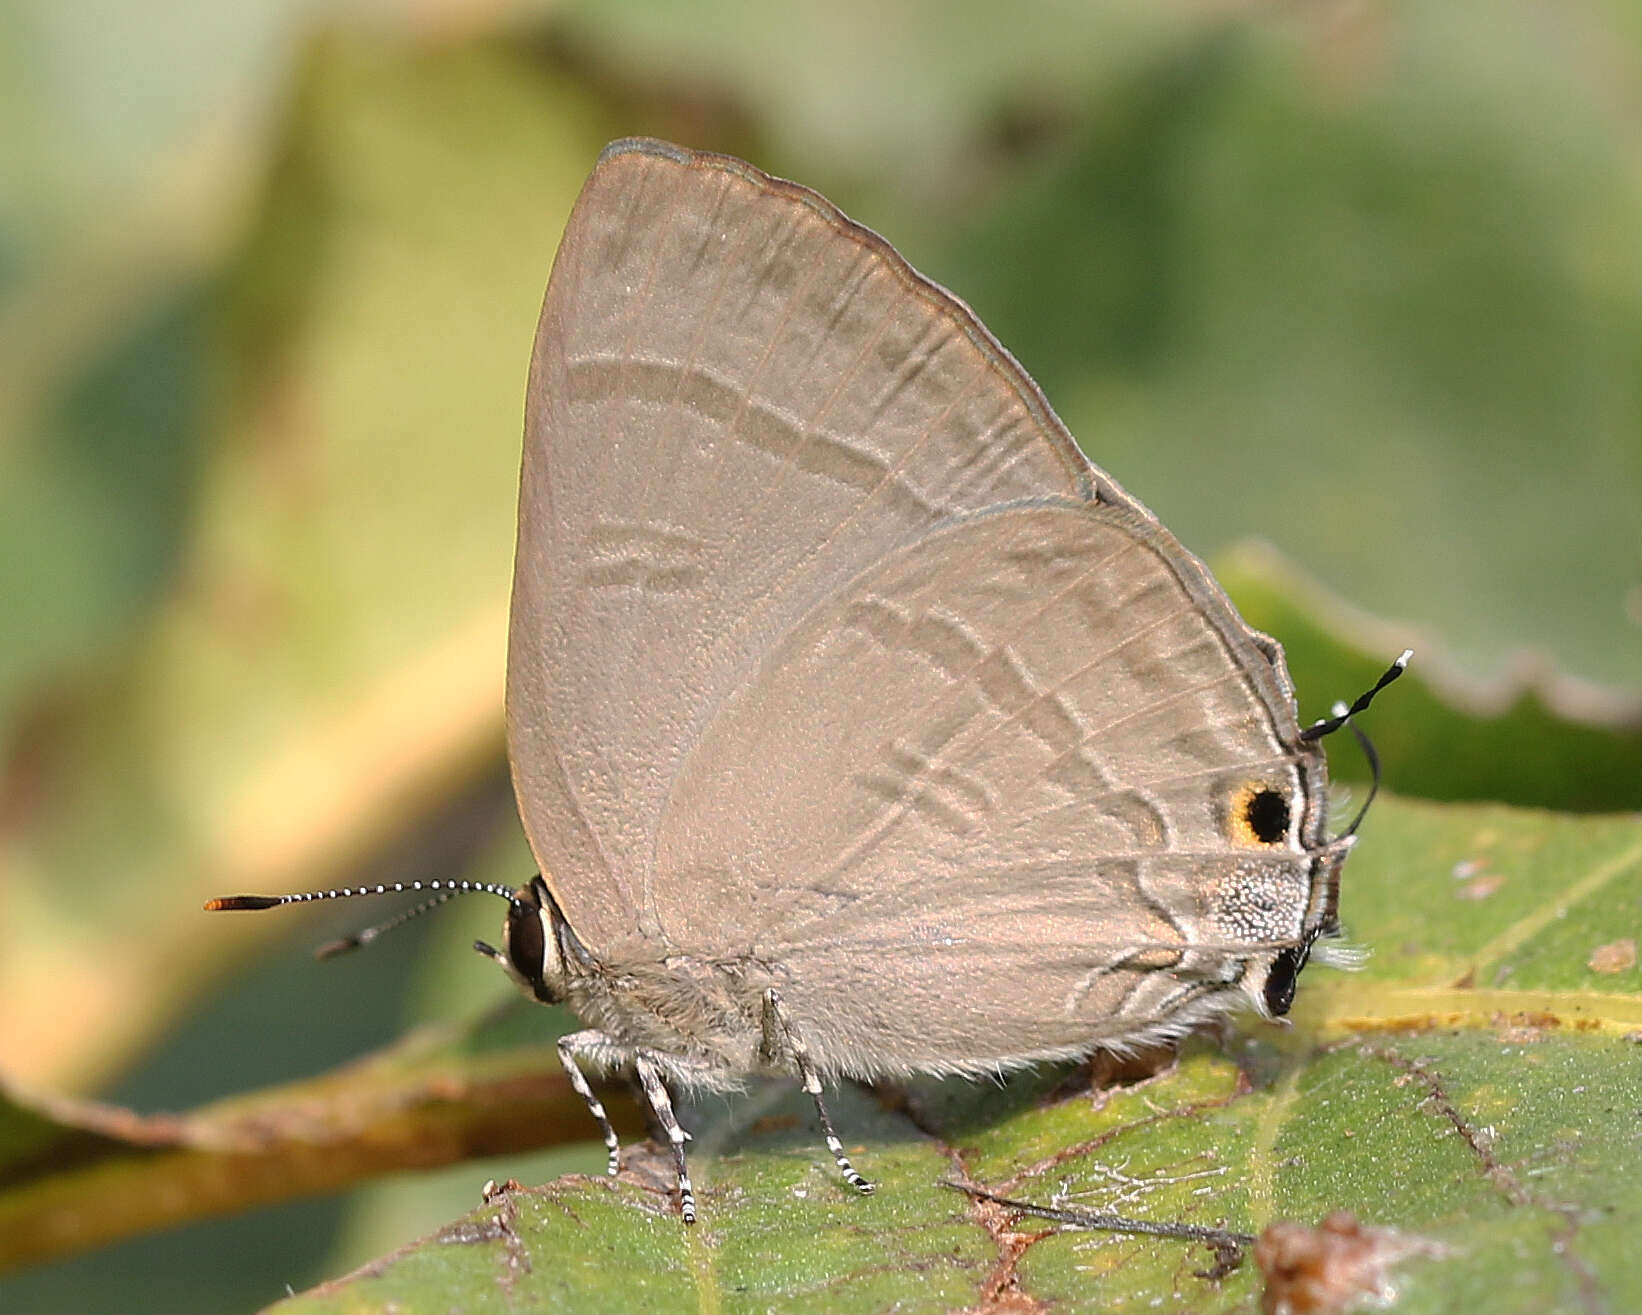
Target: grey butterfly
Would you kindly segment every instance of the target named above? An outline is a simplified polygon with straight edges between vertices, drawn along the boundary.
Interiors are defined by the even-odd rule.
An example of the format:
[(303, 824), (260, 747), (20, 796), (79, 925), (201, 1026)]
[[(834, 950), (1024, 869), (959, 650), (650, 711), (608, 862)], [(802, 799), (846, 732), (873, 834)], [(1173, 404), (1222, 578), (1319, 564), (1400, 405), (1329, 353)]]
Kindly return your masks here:
[[(723, 1091), (758, 1071), (798, 1076), (814, 1100), (828, 1146), (849, 1184), (870, 1191), (834, 1133), (822, 1099), (826, 1082), (924, 1073), (976, 1075), (1173, 1038), (1235, 1007), (1282, 1015), (1315, 941), (1336, 932), (1339, 869), (1356, 836), (1326, 833), (1326, 763), (1317, 741), (1371, 699), (1303, 731), (1280, 646), (1244, 623), (1204, 565), (1077, 447), (1036, 386), (967, 308), (817, 194), (732, 158), (626, 139), (606, 148), (575, 205), (554, 264), (536, 336), (528, 393), (507, 679), (507, 727), (516, 798), (541, 875), (517, 892), (477, 886), (510, 899), (501, 950), (479, 943), (537, 1000), (567, 1003), (587, 1025), (558, 1044), (569, 1075), (603, 1129), (615, 1173), (618, 1141), (582, 1067), (632, 1071), (673, 1146), (683, 1218), (697, 1212), (668, 1086)], [(212, 907), (265, 907), (307, 895), (214, 900)]]

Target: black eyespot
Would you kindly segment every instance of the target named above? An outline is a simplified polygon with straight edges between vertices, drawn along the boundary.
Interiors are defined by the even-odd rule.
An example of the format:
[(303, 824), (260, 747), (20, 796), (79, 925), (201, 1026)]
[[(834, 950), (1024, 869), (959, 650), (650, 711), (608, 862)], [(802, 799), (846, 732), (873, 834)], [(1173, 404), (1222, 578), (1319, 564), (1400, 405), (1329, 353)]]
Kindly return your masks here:
[(545, 946), (542, 922), (536, 909), (527, 905), (516, 904), (510, 909), (507, 920), (505, 946), (509, 961), (524, 981), (535, 987), (541, 985), (545, 960)]
[(1286, 1015), (1290, 1008), (1296, 991), (1298, 975), (1307, 962), (1310, 946), (1306, 944), (1285, 949), (1277, 955), (1268, 973), (1264, 987), (1264, 996), (1267, 1009), (1272, 1016), (1279, 1017)]
[(1282, 793), (1271, 789), (1260, 789), (1250, 794), (1245, 805), (1244, 818), (1251, 833), (1262, 843), (1275, 844), (1285, 839), (1288, 833), (1291, 817), (1288, 800)]

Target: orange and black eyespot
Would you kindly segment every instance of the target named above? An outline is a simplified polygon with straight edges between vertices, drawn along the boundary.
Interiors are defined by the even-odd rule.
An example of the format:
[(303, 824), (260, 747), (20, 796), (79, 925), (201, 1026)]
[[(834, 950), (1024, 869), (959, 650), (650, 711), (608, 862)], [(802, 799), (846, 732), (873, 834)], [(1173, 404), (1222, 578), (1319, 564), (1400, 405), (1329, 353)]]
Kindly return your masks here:
[(1247, 844), (1280, 844), (1288, 838), (1291, 821), (1291, 808), (1286, 794), (1264, 782), (1252, 782), (1239, 789), (1233, 797), (1229, 820), (1229, 828), (1233, 838)]

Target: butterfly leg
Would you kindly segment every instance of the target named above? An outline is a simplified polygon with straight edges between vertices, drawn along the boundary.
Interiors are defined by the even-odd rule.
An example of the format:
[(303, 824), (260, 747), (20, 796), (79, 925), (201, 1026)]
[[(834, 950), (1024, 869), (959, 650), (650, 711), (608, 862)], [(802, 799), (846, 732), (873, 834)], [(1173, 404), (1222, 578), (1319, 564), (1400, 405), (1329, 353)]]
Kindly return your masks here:
[(662, 1067), (648, 1050), (635, 1051), (634, 1064), (649, 1106), (668, 1138), (673, 1154), (682, 1220), (687, 1224), (696, 1223), (696, 1203), (685, 1157), (685, 1144), (690, 1135), (678, 1124), (664, 1080)]
[(589, 1084), (581, 1065), (584, 1060), (600, 1068), (631, 1066), (639, 1080), (647, 1106), (669, 1142), (674, 1160), (683, 1222), (696, 1222), (695, 1199), (685, 1160), (684, 1144), (691, 1138), (678, 1122), (665, 1084), (665, 1074), (678, 1063), (671, 1057), (658, 1052), (626, 1046), (606, 1033), (591, 1029), (563, 1035), (558, 1044), (559, 1055), (572, 1085), (585, 1102), (601, 1130), (608, 1155), (607, 1171), (613, 1176), (619, 1172), (619, 1140), (606, 1111)]
[(875, 1186), (853, 1167), (835, 1131), (823, 1100), (822, 1084), (807, 1046), (787, 1011), (780, 993), (774, 987), (765, 991), (762, 1025), (766, 1053), (773, 1057), (781, 1052), (778, 1042), (783, 1040), (799, 1071), (804, 1089), (812, 1097), (827, 1146), (846, 1182), (861, 1193), (871, 1193)]
[(591, 1088), (579, 1062), (582, 1057), (602, 1066), (610, 1056), (611, 1040), (606, 1034), (591, 1029), (563, 1035), (558, 1042), (558, 1052), (573, 1088), (586, 1104), (599, 1127), (607, 1150), (607, 1173), (614, 1177), (619, 1171), (619, 1140), (602, 1103)]

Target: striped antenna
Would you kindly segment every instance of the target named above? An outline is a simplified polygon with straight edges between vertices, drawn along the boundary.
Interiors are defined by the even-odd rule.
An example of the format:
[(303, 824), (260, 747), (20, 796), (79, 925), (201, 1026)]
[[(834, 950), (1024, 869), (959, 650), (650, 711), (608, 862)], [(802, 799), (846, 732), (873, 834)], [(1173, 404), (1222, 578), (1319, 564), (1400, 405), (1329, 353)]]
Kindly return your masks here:
[(440, 906), (457, 895), (473, 893), (491, 894), (517, 904), (516, 891), (498, 884), (465, 880), (436, 881), (399, 882), (274, 896), (246, 895), (213, 898), (204, 904), (205, 911), (261, 910), (290, 904), (398, 893), (431, 892), (430, 897), (386, 921), (318, 947), (314, 956), (323, 960), (366, 945), (380, 936)]

